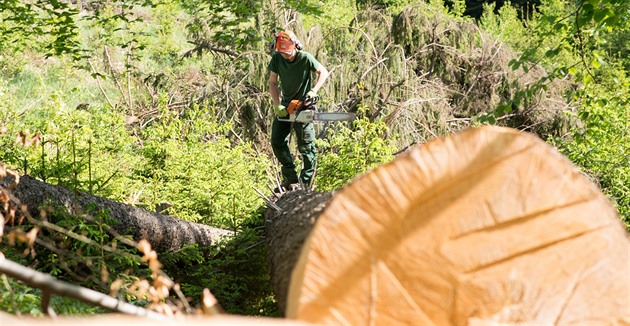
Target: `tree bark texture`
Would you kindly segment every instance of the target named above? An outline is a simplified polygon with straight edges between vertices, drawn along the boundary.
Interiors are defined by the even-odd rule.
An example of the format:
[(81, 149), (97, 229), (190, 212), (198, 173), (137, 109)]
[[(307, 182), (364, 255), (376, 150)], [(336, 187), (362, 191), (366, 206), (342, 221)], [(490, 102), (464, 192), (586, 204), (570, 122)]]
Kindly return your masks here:
[(630, 322), (630, 239), (614, 207), (596, 186), (553, 148), (533, 135), (506, 128), (483, 126), (412, 147), (391, 162), (362, 175), (334, 194), (286, 194), (276, 203), (283, 211), (279, 214), (269, 210), (269, 252), (277, 298), (287, 317), (317, 324), (369, 325), (374, 324), (460, 325), (535, 324), (622, 324)]
[(270, 266), (270, 275), (279, 309), (284, 313), (291, 272), (297, 261), (303, 243), (317, 219), (330, 200), (331, 193), (310, 192), (299, 190), (286, 193), (275, 203), (284, 209), (280, 211), (270, 208), (266, 212), (265, 216), (267, 223), (268, 255)]
[[(231, 232), (205, 225), (186, 221), (170, 216), (149, 211), (101, 197), (94, 196), (80, 192), (72, 192), (65, 188), (45, 183), (29, 176), (21, 176), (15, 188), (11, 189), (9, 193), (13, 196), (13, 201), (26, 205), (31, 216), (40, 216), (40, 208), (49, 203), (55, 203), (65, 208), (69, 213), (77, 215), (84, 214), (88, 205), (95, 205), (97, 209), (107, 211), (110, 219), (116, 222), (111, 228), (120, 234), (132, 235), (135, 240), (146, 239), (157, 252), (163, 252), (176, 251), (189, 244), (210, 245), (217, 241), (222, 236), (229, 236)], [(13, 181), (13, 177), (8, 176), (0, 181), (0, 190), (5, 191)]]

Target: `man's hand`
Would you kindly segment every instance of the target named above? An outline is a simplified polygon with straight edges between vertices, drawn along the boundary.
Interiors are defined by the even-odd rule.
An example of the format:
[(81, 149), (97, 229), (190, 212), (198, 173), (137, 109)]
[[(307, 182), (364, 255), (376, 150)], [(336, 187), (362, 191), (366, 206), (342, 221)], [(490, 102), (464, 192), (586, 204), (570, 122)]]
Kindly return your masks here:
[(280, 104), (276, 107), (275, 111), (276, 115), (281, 118), (285, 117), (289, 114), (288, 113), (285, 106)]
[(305, 103), (310, 105), (316, 103), (318, 98), (317, 93), (316, 91), (312, 90), (311, 90), (306, 94), (305, 99)]
[(314, 99), (317, 97), (317, 92), (313, 90), (310, 90), (306, 95), (306, 101)]

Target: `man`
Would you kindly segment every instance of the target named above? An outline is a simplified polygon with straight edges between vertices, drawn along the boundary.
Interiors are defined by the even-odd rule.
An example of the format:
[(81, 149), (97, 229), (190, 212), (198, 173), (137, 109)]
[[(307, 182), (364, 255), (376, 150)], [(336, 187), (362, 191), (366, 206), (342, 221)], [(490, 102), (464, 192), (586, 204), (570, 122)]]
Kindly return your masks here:
[[(280, 190), (291, 190), (297, 188), (300, 179), (304, 185), (309, 185), (314, 174), (316, 163), (315, 132), (313, 123), (306, 123), (279, 121), (278, 118), (284, 118), (288, 116), (287, 108), (291, 100), (298, 99), (304, 99), (307, 106), (317, 97), (317, 93), (326, 80), (329, 74), (328, 70), (309, 53), (301, 50), (301, 44), (292, 31), (281, 31), (275, 39), (275, 51), (268, 66), (270, 72), (269, 79), (269, 86), (276, 116), (272, 128), (271, 143), (274, 154), (282, 166), (281, 170), (283, 179)], [(296, 135), (298, 148), (303, 160), (303, 168), (298, 179), (294, 162), (289, 149), (289, 141), (292, 125)], [(312, 71), (317, 77), (314, 83)]]

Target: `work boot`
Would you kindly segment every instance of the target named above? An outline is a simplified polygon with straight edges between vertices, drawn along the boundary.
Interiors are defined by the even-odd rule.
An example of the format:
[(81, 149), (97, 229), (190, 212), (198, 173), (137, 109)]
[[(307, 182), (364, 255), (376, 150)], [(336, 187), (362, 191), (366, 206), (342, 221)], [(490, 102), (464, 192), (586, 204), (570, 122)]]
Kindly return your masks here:
[(289, 191), (292, 191), (300, 189), (300, 186), (298, 182), (286, 182), (286, 181), (279, 185), (281, 186), (274, 189), (274, 193), (281, 193)]

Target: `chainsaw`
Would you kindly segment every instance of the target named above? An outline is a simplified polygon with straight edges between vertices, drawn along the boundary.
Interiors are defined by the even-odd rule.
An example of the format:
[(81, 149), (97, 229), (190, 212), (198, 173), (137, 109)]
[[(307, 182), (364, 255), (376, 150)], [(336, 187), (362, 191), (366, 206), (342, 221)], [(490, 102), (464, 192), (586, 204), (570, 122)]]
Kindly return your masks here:
[(355, 114), (346, 112), (317, 112), (314, 105), (318, 101), (318, 97), (307, 99), (295, 99), (290, 102), (286, 110), (290, 114), (285, 118), (278, 118), (279, 121), (310, 123), (316, 121), (353, 121), (355, 118)]

